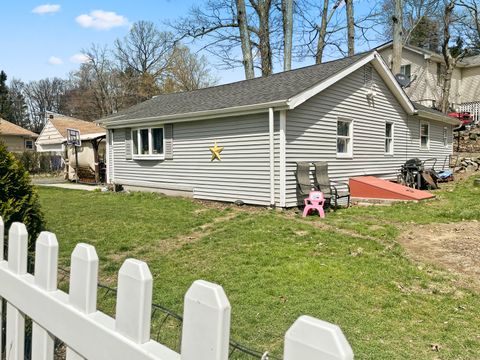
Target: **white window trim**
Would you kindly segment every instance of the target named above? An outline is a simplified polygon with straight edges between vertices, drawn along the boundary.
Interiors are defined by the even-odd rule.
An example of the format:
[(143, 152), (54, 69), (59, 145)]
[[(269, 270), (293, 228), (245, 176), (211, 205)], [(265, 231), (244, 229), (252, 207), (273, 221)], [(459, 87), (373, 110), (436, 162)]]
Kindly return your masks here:
[[(420, 124), (419, 133), (420, 149), (423, 150), (430, 150), (430, 146), (431, 130), (431, 126), (430, 122), (426, 121), (421, 121)], [(422, 147), (422, 140), (421, 142), (422, 134), (422, 125), (428, 125), (428, 132), (427, 145), (426, 147)]]
[[(163, 124), (158, 126), (147, 127), (131, 128), (131, 138), (132, 144), (131, 148), (132, 154), (132, 159), (137, 160), (165, 160), (165, 132)], [(137, 152), (141, 148), (140, 143), (141, 145), (141, 138), (140, 131), (142, 130), (148, 130), (149, 154), (135, 154), (134, 151), (133, 141), (134, 131), (137, 131)], [(163, 154), (153, 154), (153, 140), (152, 129), (156, 129), (161, 127), (163, 134), (163, 138), (162, 142)]]
[[(392, 156), (394, 155), (395, 136), (395, 123), (391, 121), (386, 121), (384, 131), (385, 129), (386, 130), (386, 126), (387, 124), (391, 124), (391, 151), (389, 152), (385, 151), (385, 155)], [(385, 130), (384, 141), (387, 139)], [(385, 145), (385, 141), (384, 142), (384, 147)]]
[(443, 146), (447, 148), (449, 144), (448, 127), (444, 125), (442, 134), (443, 138)]
[[(336, 126), (336, 134), (335, 143), (336, 157), (339, 158), (345, 158), (349, 159), (353, 158), (353, 152), (354, 124), (354, 120), (350, 118), (342, 117), (337, 117), (337, 120), (335, 124)], [(339, 137), (338, 133), (338, 121), (347, 122), (350, 124), (349, 139), (350, 139), (349, 143), (350, 145), (348, 148), (348, 152), (344, 153), (338, 153), (337, 145), (337, 141)], [(348, 138), (344, 136), (343, 136), (339, 136), (342, 138)]]

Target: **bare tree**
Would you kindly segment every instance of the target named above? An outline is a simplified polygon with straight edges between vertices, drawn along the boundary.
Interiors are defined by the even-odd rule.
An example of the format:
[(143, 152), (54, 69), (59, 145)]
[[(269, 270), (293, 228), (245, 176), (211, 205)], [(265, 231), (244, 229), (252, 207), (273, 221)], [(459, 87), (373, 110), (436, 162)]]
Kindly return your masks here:
[(461, 18), (459, 22), (461, 27), (461, 31), (463, 38), (467, 41), (473, 52), (480, 53), (480, 3), (476, 0), (458, 0), (458, 6), (464, 9), (465, 14)]
[(31, 127), (32, 131), (40, 132), (44, 126), (46, 113), (48, 111), (56, 112), (58, 113), (62, 112), (62, 98), (65, 92), (65, 81), (59, 78), (54, 78), (52, 79), (45, 79), (29, 82), (24, 88), (25, 99), (29, 110)]
[(173, 37), (171, 33), (160, 31), (153, 22), (139, 21), (132, 26), (128, 35), (121, 39), (116, 39), (114, 54), (122, 70), (131, 77), (130, 81), (137, 83), (137, 90), (142, 96), (148, 98), (158, 93), (158, 88), (169, 64), (168, 62), (174, 45)]
[(392, 17), (393, 27), (393, 48), (391, 69), (394, 74), (400, 73), (402, 55), (403, 39), (403, 0), (395, 0), (395, 11)]
[[(180, 39), (189, 38), (193, 40), (202, 39), (204, 44), (202, 49), (209, 52), (219, 59), (226, 68), (249, 65), (249, 59), (239, 58), (237, 55), (238, 47), (242, 46), (242, 39), (247, 40), (246, 36), (241, 35), (237, 6), (239, 2), (228, 0), (208, 0), (200, 7), (193, 7), (188, 16), (180, 19), (176, 22), (168, 24), (180, 35)], [(249, 0), (245, 5), (245, 22), (242, 26), (246, 25), (250, 36), (249, 40), (252, 48), (252, 56), (254, 68), (260, 69), (263, 77), (272, 74), (272, 59), (276, 50), (281, 48), (283, 43), (282, 27), (273, 22), (271, 14), (276, 10), (271, 0)], [(248, 33), (243, 29), (242, 34)], [(244, 42), (243, 46), (248, 50)], [(276, 25), (272, 28), (271, 24)]]
[(291, 70), (292, 54), (293, 27), (293, 0), (282, 0), (282, 15), (283, 23), (284, 45), (284, 71)]
[(167, 70), (168, 74), (163, 86), (163, 92), (168, 93), (182, 91), (190, 91), (214, 85), (218, 81), (210, 73), (208, 61), (204, 56), (199, 56), (191, 52), (189, 48), (183, 45), (179, 45), (175, 47), (170, 60), (169, 63), (170, 64)]
[(355, 22), (354, 15), (353, 0), (345, 0), (346, 9), (347, 27), (347, 36), (348, 50), (348, 54), (349, 56), (353, 56), (355, 52)]
[(449, 0), (445, 3), (443, 19), (443, 33), (442, 52), (445, 63), (445, 70), (442, 88), (441, 107), (441, 112), (447, 113), (450, 105), (449, 100), (453, 72), (457, 65), (458, 61), (466, 55), (466, 51), (462, 49), (461, 40), (455, 49), (455, 53), (452, 52), (452, 48), (450, 43), (451, 39), (451, 32), (454, 21), (454, 11), (456, 4), (456, 0)]

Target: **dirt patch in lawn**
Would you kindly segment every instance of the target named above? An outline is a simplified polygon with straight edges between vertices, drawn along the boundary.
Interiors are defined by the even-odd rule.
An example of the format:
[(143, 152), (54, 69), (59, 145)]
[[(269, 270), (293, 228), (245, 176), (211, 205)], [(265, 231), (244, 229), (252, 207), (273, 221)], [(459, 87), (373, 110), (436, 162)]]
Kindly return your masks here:
[(405, 228), (398, 240), (404, 247), (409, 255), (415, 260), (440, 266), (460, 276), (461, 284), (479, 291), (480, 289), (480, 223), (475, 221), (457, 223), (443, 224), (416, 225)]

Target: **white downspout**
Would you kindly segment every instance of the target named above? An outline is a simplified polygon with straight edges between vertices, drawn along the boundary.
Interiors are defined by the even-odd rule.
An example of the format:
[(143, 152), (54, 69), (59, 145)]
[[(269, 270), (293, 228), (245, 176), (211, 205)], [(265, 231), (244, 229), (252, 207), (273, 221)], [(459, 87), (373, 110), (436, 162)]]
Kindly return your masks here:
[(274, 155), (274, 112), (273, 108), (269, 108), (269, 145), (270, 151), (269, 149), (270, 161), (270, 206), (275, 208), (275, 165), (274, 160), (275, 162)]
[(106, 165), (106, 183), (109, 184), (110, 184), (110, 167), (111, 165), (109, 160), (110, 158), (110, 130), (106, 130), (106, 157), (105, 161)]

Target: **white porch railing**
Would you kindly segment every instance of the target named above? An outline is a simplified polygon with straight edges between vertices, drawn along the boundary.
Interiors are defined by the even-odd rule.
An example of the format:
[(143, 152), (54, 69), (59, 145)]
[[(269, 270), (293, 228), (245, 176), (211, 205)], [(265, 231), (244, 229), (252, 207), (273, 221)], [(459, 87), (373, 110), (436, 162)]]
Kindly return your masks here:
[[(4, 349), (7, 360), (24, 360), (25, 315), (32, 319), (32, 360), (54, 360), (54, 338), (62, 340), (67, 346), (67, 360), (87, 359), (170, 360), (228, 360), (231, 307), (222, 287), (202, 280), (195, 281), (185, 295), (181, 350), (180, 354), (151, 339), (150, 330), (152, 299), (152, 276), (146, 263), (132, 259), (126, 259), (119, 272), (115, 319), (97, 310), (97, 284), (99, 260), (94, 247), (86, 244), (78, 244), (71, 255), (71, 274), (68, 294), (57, 289), (58, 243), (54, 233), (42, 232), (36, 243), (34, 275), (27, 273), (27, 247), (28, 235), (25, 225), (13, 222), (8, 234), (8, 261), (4, 260), (3, 248), (4, 234), (4, 224), (0, 217), (0, 299), (6, 300), (6, 342), (2, 348), (2, 329), (0, 325), (0, 349)], [(285, 334), (284, 360), (353, 359), (352, 349), (338, 326), (307, 316), (301, 316)]]
[(468, 112), (472, 115), (474, 124), (478, 124), (480, 121), (480, 102), (471, 102), (469, 103), (464, 103), (459, 105), (459, 111), (462, 112)]

